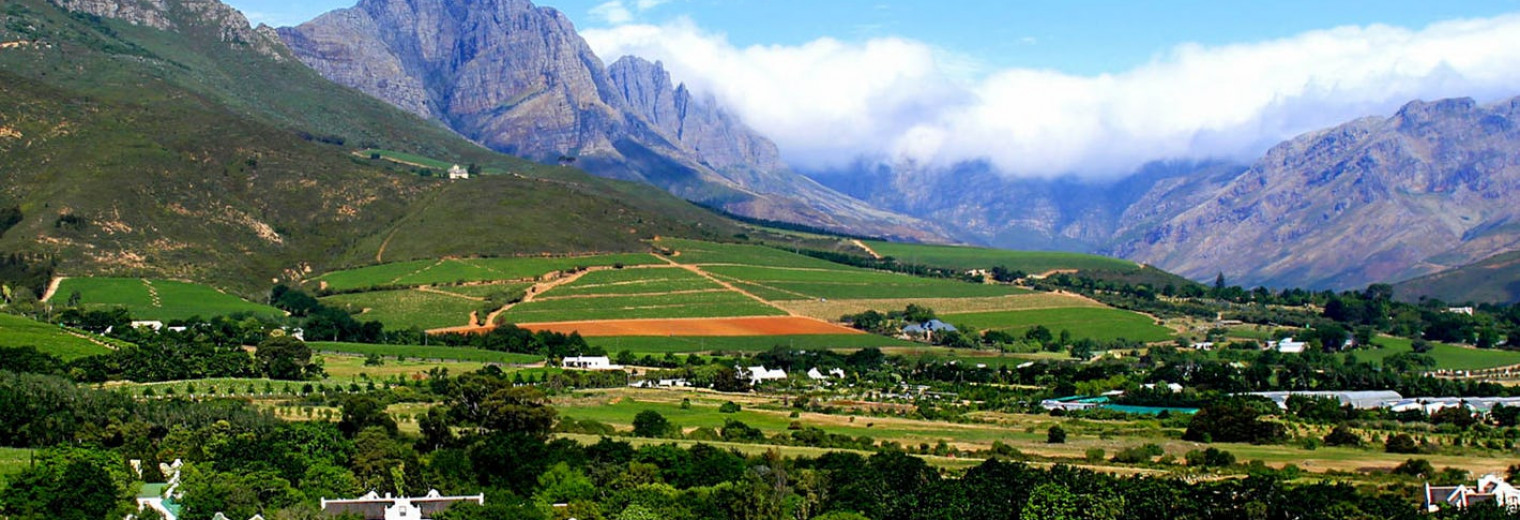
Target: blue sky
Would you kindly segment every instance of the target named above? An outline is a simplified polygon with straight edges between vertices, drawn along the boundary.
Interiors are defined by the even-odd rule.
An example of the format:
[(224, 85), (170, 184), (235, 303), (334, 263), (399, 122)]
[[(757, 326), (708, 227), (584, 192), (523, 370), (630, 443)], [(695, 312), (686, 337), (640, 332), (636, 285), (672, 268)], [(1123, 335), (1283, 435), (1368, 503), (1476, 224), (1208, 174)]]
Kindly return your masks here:
[[(1216, 45), (1283, 38), (1307, 31), (1346, 25), (1386, 24), (1413, 28), (1452, 18), (1487, 17), (1520, 9), (1520, 0), (1407, 1), (1395, 0), (1232, 2), (1208, 1), (1080, 1), (1015, 2), (1006, 0), (943, 2), (930, 1), (834, 0), (628, 0), (621, 3), (632, 18), (628, 22), (662, 24), (684, 16), (707, 30), (723, 33), (735, 45), (799, 45), (825, 36), (852, 42), (891, 36), (920, 40), (990, 68), (1022, 67), (1054, 69), (1075, 74), (1113, 73), (1134, 67), (1183, 42)], [(256, 22), (291, 26), (327, 11), (354, 5), (352, 0), (228, 0)], [(608, 0), (563, 0), (536, 2), (563, 11), (582, 29), (611, 26), (598, 7), (609, 4)]]
[[(1252, 159), (1284, 139), (1367, 115), (1388, 115), (1410, 100), (1469, 96), (1486, 103), (1520, 95), (1520, 0), (1430, 1), (1385, 0), (1236, 2), (1164, 0), (1015, 2), (1011, 1), (767, 0), (563, 0), (539, 3), (565, 11), (604, 63), (629, 54), (663, 62), (673, 78), (716, 102), (777, 143), (787, 161), (804, 170), (843, 166), (861, 159), (933, 167), (984, 159), (1010, 175), (1120, 177), (1149, 161), (1186, 158)], [(351, 3), (331, 0), (228, 0), (255, 21), (288, 26)]]

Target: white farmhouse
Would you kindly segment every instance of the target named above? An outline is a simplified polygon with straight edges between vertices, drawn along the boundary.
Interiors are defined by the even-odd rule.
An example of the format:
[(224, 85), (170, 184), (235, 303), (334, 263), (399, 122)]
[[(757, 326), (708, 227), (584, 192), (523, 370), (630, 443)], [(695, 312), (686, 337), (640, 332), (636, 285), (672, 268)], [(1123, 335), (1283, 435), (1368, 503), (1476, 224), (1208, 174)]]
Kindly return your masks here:
[(462, 179), (468, 179), (470, 175), (467, 169), (463, 168), (457, 164), (455, 164), (447, 171), (447, 178), (451, 180)]
[(621, 370), (624, 366), (612, 364), (610, 358), (606, 356), (573, 356), (562, 359), (562, 367), (569, 369), (594, 370)]
[(1280, 340), (1268, 342), (1268, 350), (1276, 350), (1281, 353), (1289, 353), (1296, 354), (1303, 353), (1307, 343), (1294, 341), (1292, 337), (1288, 337)]
[(483, 505), (486, 499), (483, 494), (467, 496), (441, 496), (438, 491), (432, 490), (424, 497), (394, 497), (387, 493), (383, 497), (372, 491), (361, 497), (354, 499), (330, 499), (322, 498), (320, 502), (322, 511), (331, 516), (351, 514), (370, 520), (428, 520), (457, 503), (472, 502)]
[(1513, 510), (1520, 505), (1520, 491), (1495, 475), (1489, 474), (1478, 479), (1476, 486), (1471, 487), (1464, 484), (1453, 486), (1431, 486), (1428, 482), (1425, 487), (1425, 503), (1427, 510), (1432, 513), (1439, 511), (1443, 506), (1450, 506), (1461, 509), (1473, 504), (1483, 502), (1492, 502), (1499, 506)]

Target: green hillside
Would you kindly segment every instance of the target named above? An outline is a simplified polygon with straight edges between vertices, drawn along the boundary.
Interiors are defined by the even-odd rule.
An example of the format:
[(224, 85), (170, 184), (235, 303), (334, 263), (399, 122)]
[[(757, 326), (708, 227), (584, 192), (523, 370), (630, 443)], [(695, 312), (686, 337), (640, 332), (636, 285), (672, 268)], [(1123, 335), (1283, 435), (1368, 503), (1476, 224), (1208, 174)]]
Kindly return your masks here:
[(905, 263), (966, 270), (973, 269), (988, 269), (998, 266), (1033, 274), (1038, 274), (1056, 270), (1093, 270), (1132, 271), (1141, 268), (1138, 264), (1125, 260), (1088, 254), (1047, 251), (1017, 251), (971, 247), (897, 243), (880, 241), (866, 241), (865, 244), (880, 255), (894, 258)]
[(1452, 303), (1520, 303), (1520, 250), (1494, 256), (1477, 263), (1394, 284), (1394, 294), (1400, 300), (1413, 302), (1425, 298), (1433, 298)]
[(104, 346), (83, 337), (83, 333), (74, 334), (55, 325), (36, 321), (23, 317), (0, 313), (0, 346), (11, 347), (29, 346), (66, 360), (106, 353), (110, 351)]
[(54, 294), (54, 300), (70, 298), (76, 291), (80, 297), (80, 304), (86, 308), (126, 307), (135, 319), (148, 320), (162, 320), (185, 319), (195, 316), (208, 317), (238, 313), (249, 313), (271, 316), (283, 315), (282, 311), (271, 306), (255, 303), (224, 293), (203, 285), (167, 280), (101, 277), (97, 278), (67, 278), (60, 283), (58, 292)]
[[(289, 55), (277, 60), (254, 52), (241, 42), (223, 42), (222, 27), (193, 19), (188, 11), (171, 10), (178, 34), (64, 11), (44, 0), (14, 0), (0, 14), (0, 41), (45, 42), (0, 50), (0, 208), (18, 207), (24, 218), (0, 237), (0, 253), (30, 252), (53, 255), (63, 275), (194, 279), (247, 295), (263, 293), (271, 281), (381, 260), (575, 251), (648, 251), (642, 240), (656, 235), (703, 236), (732, 234), (732, 223), (651, 187), (593, 177), (572, 168), (540, 165), (487, 151), (435, 125), (319, 77)], [(404, 165), (353, 154), (371, 147), (510, 173), (454, 182), (418, 176)]]

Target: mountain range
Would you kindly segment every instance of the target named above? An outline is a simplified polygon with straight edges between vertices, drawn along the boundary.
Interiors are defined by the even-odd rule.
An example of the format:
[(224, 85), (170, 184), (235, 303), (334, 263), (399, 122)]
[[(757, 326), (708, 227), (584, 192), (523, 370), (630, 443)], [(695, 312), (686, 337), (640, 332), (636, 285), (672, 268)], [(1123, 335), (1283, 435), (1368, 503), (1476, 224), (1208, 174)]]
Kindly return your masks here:
[(911, 240), (934, 240), (941, 235), (933, 224), (880, 210), (825, 187), (787, 168), (774, 144), (752, 130), (712, 100), (673, 83), (661, 64), (627, 56), (606, 67), (561, 12), (522, 0), (363, 0), (354, 7), (330, 12), (297, 27), (283, 28), (278, 32), (296, 56), (325, 77), (387, 101), (421, 117), (437, 121), (476, 142), (502, 152), (544, 162), (573, 159), (581, 168), (607, 177), (648, 182), (684, 198), (746, 216)]
[[(0, 31), (0, 168), (8, 173), (0, 204), (27, 216), (0, 237), (0, 250), (48, 252), (96, 272), (255, 279), (331, 266), (447, 255), (633, 249), (650, 235), (718, 236), (735, 232), (734, 223), (645, 186), (740, 215), (913, 241), (967, 242), (1014, 249), (1054, 249), (1104, 253), (1148, 263), (1200, 280), (1224, 274), (1231, 284), (1341, 288), (1412, 279), (1520, 250), (1514, 203), (1520, 180), (1520, 100), (1484, 105), (1465, 99), (1413, 102), (1389, 117), (1370, 117), (1289, 139), (1253, 161), (1160, 161), (1108, 181), (1020, 177), (976, 161), (945, 167), (863, 160), (848, 168), (800, 174), (788, 167), (777, 147), (711, 98), (675, 82), (660, 63), (624, 56), (605, 66), (560, 12), (521, 0), (366, 0), (292, 28), (251, 27), (238, 11), (212, 0), (18, 0), (7, 3)], [(357, 145), (489, 166), (508, 172), (468, 185), (420, 177), (405, 167), (350, 154)], [(1405, 298), (1431, 293), (1414, 284), (1402, 286)], [(220, 240), (229, 247), (205, 251), (195, 246)], [(426, 233), (442, 225), (460, 233)]]

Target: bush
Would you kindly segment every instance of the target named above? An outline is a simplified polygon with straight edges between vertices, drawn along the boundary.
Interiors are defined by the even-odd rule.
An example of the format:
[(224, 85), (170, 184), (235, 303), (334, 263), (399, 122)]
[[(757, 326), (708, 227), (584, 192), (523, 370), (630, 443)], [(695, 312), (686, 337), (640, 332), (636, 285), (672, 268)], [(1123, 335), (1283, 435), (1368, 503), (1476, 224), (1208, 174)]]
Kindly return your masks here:
[(671, 426), (667, 419), (657, 412), (652, 410), (645, 410), (638, 413), (633, 422), (635, 436), (656, 438), (665, 436), (669, 431)]
[(1349, 427), (1343, 424), (1337, 426), (1328, 434), (1324, 438), (1324, 444), (1327, 446), (1361, 446), (1364, 440), (1358, 435), (1351, 431)]
[(1088, 462), (1093, 463), (1101, 462), (1105, 458), (1106, 452), (1101, 448), (1091, 448), (1085, 451), (1085, 458)]
[(1054, 444), (1063, 444), (1066, 442), (1067, 434), (1065, 430), (1059, 425), (1054, 425), (1049, 428), (1047, 432), (1047, 443)]
[(727, 401), (719, 407), (719, 413), (736, 413), (741, 410), (741, 406), (731, 401)]
[(1387, 453), (1410, 454), (1418, 453), (1420, 451), (1417, 443), (1413, 437), (1407, 434), (1402, 434), (1391, 435), (1385, 443), (1385, 450)]
[(1193, 450), (1186, 453), (1184, 457), (1188, 466), (1201, 467), (1227, 467), (1235, 464), (1236, 460), (1235, 456), (1230, 452), (1213, 448), (1209, 448), (1205, 450)]
[(1436, 473), (1435, 469), (1429, 461), (1424, 459), (1409, 459), (1392, 469), (1392, 474), (1421, 478), (1428, 478)]
[(1117, 453), (1110, 459), (1112, 462), (1132, 464), (1150, 462), (1155, 457), (1162, 455), (1164, 451), (1159, 445), (1153, 444), (1147, 444), (1142, 446), (1126, 448)]

